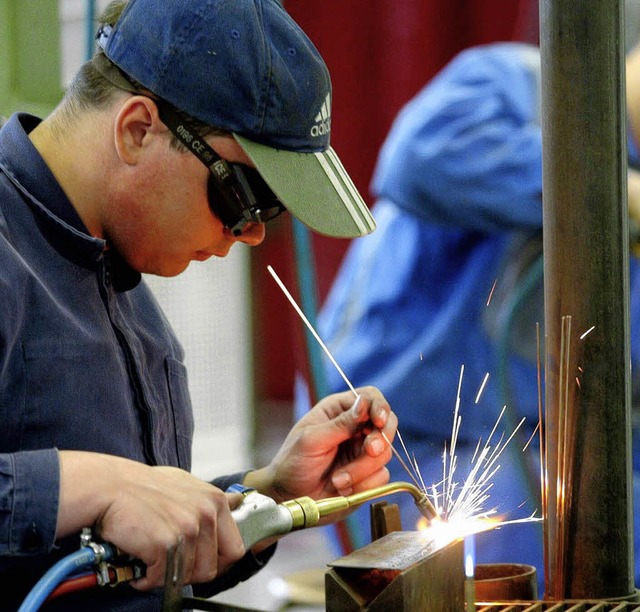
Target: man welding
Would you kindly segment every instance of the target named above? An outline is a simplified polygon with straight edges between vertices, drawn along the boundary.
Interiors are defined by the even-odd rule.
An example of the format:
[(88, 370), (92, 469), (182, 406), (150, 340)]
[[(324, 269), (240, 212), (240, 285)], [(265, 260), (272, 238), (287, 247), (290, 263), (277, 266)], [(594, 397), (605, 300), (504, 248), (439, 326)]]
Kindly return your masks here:
[(330, 74), (311, 42), (275, 0), (134, 0), (111, 3), (103, 15), (96, 56), (81, 68), (58, 107), (44, 121), (22, 112), (11, 116), (0, 133), (0, 396), (3, 433), (0, 444), (0, 576), (2, 609), (15, 609), (43, 573), (58, 559), (79, 547), (78, 533), (84, 526), (146, 565), (146, 575), (129, 586), (80, 592), (54, 600), (47, 609), (158, 610), (161, 602), (168, 548), (184, 540), (184, 580), (206, 596), (234, 583), (259, 569), (274, 551), (268, 542), (246, 552), (231, 513), (242, 497), (224, 492), (231, 483), (242, 483), (279, 502), (304, 495), (315, 499), (356, 493), (388, 482), (386, 466), (398, 421), (379, 390), (362, 388), (355, 405), (351, 391), (324, 398), (292, 430), (269, 466), (204, 483), (189, 474), (193, 421), (181, 346), (140, 274), (177, 275), (193, 261), (225, 256), (237, 242), (256, 247), (265, 238), (265, 223), (286, 209), (319, 233), (340, 237), (364, 236), (376, 227), (368, 209), (329, 144), (328, 120), (318, 130), (317, 117), (326, 117), (331, 101)]

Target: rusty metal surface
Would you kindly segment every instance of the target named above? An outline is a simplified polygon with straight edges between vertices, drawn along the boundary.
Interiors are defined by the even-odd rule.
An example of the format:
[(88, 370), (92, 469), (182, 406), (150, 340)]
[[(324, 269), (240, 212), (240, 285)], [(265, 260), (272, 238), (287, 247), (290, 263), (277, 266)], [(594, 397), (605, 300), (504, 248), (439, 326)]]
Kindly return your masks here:
[(333, 562), (325, 576), (326, 612), (389, 612), (414, 612), (418, 609), (433, 612), (459, 612), (464, 609), (464, 590), (463, 545), (461, 540), (445, 546), (439, 546), (418, 532), (393, 532), (346, 556)]
[(436, 544), (433, 540), (426, 537), (422, 532), (410, 531), (398, 531), (392, 532), (370, 544), (332, 562), (331, 567), (358, 569), (375, 569), (383, 571), (402, 571), (417, 563), (422, 562), (444, 547)]
[[(628, 221), (626, 191), (623, 0), (540, 0), (540, 42), (542, 62), (542, 96), (545, 323), (545, 365), (546, 449), (548, 468), (548, 518), (544, 542), (550, 558), (544, 574), (550, 584), (545, 596), (557, 599), (614, 599), (633, 592), (633, 526), (630, 442), (629, 260)], [(579, 336), (592, 327), (593, 331), (582, 340)], [(570, 317), (570, 331), (563, 325)]]

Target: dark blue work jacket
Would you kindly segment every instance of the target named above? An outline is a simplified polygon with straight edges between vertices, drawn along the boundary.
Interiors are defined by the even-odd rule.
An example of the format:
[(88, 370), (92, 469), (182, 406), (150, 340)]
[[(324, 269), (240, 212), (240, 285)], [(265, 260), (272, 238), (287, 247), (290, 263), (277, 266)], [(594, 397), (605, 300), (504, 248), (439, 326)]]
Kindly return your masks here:
[[(27, 136), (38, 123), (37, 117), (15, 114), (0, 132), (0, 424), (0, 589), (0, 604), (14, 609), (27, 590), (59, 557), (79, 548), (78, 537), (55, 543), (59, 482), (57, 450), (73, 449), (111, 454), (154, 465), (168, 465), (190, 470), (193, 420), (182, 348), (147, 285), (113, 252), (105, 249), (105, 240), (91, 237), (57, 181)], [(124, 587), (116, 589), (101, 589), (74, 602), (74, 609), (158, 610), (160, 594), (142, 595)], [(237, 476), (218, 482), (223, 487)]]

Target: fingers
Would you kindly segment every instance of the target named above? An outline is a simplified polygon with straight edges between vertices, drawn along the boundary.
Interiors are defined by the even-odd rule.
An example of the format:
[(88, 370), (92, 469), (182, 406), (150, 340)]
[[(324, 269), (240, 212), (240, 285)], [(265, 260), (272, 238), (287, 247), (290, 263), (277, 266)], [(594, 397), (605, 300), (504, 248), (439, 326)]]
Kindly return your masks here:
[(203, 521), (195, 546), (193, 567), (190, 582), (208, 582), (229, 569), (244, 553), (244, 547), (239, 554), (238, 529), (230, 512), (242, 503), (243, 497), (242, 493), (225, 493), (227, 504), (220, 500), (220, 506), (210, 518), (216, 519)]
[(341, 470), (337, 478), (333, 478), (332, 481), (339, 496), (349, 496), (356, 493), (384, 485), (389, 482), (390, 475), (388, 470), (384, 465), (376, 470), (361, 470), (355, 469), (352, 471)]
[(383, 467), (391, 458), (389, 443), (394, 439), (398, 420), (381, 392), (373, 387), (357, 388), (357, 397), (350, 391), (334, 394), (323, 399), (294, 426), (270, 464), (267, 468), (250, 473), (245, 480), (278, 501), (306, 495), (317, 499), (337, 494), (348, 495), (363, 482), (368, 481), (384, 483), (388, 476)]
[[(357, 400), (350, 410), (352, 418), (358, 423), (365, 423), (365, 428), (360, 430), (366, 434), (362, 443), (356, 445), (363, 450), (353, 454), (335, 470), (331, 476), (331, 481), (339, 495), (349, 495), (358, 490), (364, 490), (367, 485), (376, 486), (388, 483), (388, 470), (384, 467), (392, 458), (391, 444), (395, 436), (397, 428), (397, 418), (380, 392), (375, 389), (366, 389), (361, 392)], [(357, 441), (353, 439), (348, 442), (354, 449)]]
[(366, 387), (358, 390), (360, 395), (367, 401), (367, 414), (368, 418), (376, 428), (383, 429), (387, 426), (390, 416), (393, 415), (390, 406), (380, 391), (373, 387)]
[(134, 478), (118, 479), (117, 488), (110, 493), (112, 497), (105, 512), (97, 523), (101, 536), (125, 552), (143, 561), (147, 567), (146, 576), (134, 584), (134, 588), (144, 590), (164, 586), (168, 551), (182, 539), (183, 568), (185, 584), (210, 581), (240, 559), (245, 553), (241, 537), (232, 516), (229, 501), (238, 502), (235, 496), (228, 497), (222, 491), (184, 471), (173, 468), (151, 467), (135, 464)]
[(389, 405), (379, 392), (372, 398), (365, 396), (364, 390), (358, 397), (351, 410), (353, 418), (359, 423), (365, 425), (360, 429), (365, 435), (363, 447), (368, 456), (375, 458), (387, 452), (395, 437), (398, 423), (397, 416), (390, 409)]
[(357, 483), (354, 488), (354, 492), (366, 491), (386, 484), (389, 482), (390, 476), (388, 469), (385, 467), (381, 467), (378, 471), (368, 474), (367, 477)]
[(392, 452), (388, 443), (384, 450), (374, 458), (363, 452), (353, 460), (337, 468), (331, 476), (331, 481), (336, 490), (339, 495), (347, 496), (357, 491), (363, 490), (367, 488), (367, 483), (374, 482), (373, 487), (388, 483), (389, 473), (385, 466), (391, 458)]
[(396, 419), (389, 423), (392, 412), (390, 406), (380, 391), (373, 387), (365, 387), (356, 390), (358, 394), (356, 398), (351, 394), (336, 394), (327, 398), (322, 402), (330, 402), (333, 409), (333, 416), (329, 413), (331, 423), (336, 431), (336, 435), (341, 435), (344, 440), (366, 428), (386, 429), (386, 433), (394, 435)]
[(375, 426), (380, 428), (384, 427), (391, 412), (390, 406), (380, 391), (374, 387), (363, 387), (356, 389), (357, 397), (350, 408), (351, 416), (361, 422), (370, 420)]

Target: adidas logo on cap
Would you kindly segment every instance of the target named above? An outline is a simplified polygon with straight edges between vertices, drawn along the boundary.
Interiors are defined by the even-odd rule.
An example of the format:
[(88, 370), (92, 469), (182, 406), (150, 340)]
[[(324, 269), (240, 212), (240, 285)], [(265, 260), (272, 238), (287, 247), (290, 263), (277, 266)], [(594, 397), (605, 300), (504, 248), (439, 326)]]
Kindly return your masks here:
[(331, 101), (330, 94), (327, 94), (320, 111), (315, 118), (315, 122), (310, 131), (311, 136), (317, 137), (326, 135), (330, 133), (331, 125)]

